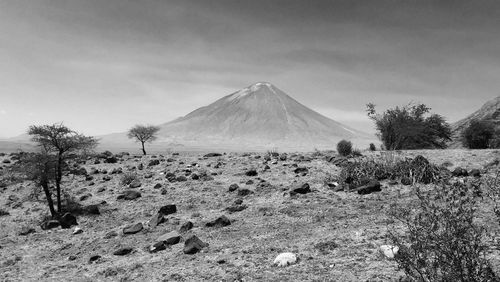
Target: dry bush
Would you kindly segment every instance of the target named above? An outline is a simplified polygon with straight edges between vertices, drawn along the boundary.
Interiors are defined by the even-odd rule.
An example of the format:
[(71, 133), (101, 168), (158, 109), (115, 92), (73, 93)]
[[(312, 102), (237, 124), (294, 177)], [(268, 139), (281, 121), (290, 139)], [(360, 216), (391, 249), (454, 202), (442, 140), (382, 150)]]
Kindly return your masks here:
[(134, 172), (126, 172), (121, 176), (120, 180), (120, 184), (124, 186), (128, 185), (133, 181), (138, 178), (137, 174)]
[(399, 251), (395, 257), (395, 261), (411, 281), (499, 281), (497, 276), (492, 270), (489, 262), (485, 257), (486, 247), (481, 240), (484, 234), (484, 228), (475, 223), (475, 217), (477, 206), (476, 198), (470, 184), (458, 182), (449, 184), (443, 182), (428, 192), (423, 192), (417, 187), (416, 191), (418, 202), (415, 207), (401, 206), (392, 206), (389, 215), (403, 226), (404, 232), (389, 231), (388, 237), (394, 245), (399, 247)]
[(337, 143), (337, 151), (340, 155), (345, 156), (347, 156), (351, 154), (353, 149), (352, 147), (352, 143), (350, 141), (344, 140), (342, 140)]

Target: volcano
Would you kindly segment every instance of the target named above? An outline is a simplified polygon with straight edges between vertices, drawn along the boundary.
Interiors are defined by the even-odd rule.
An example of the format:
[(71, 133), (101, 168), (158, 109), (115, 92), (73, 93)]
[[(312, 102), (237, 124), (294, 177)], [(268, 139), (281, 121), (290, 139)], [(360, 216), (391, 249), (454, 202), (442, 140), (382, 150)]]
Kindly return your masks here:
[[(224, 97), (207, 106), (195, 110), (185, 116), (159, 126), (158, 139), (153, 144), (161, 143), (165, 144), (204, 148), (251, 149), (270, 149), (274, 148), (304, 150), (335, 148), (337, 142), (343, 139), (351, 140), (354, 144), (366, 146), (371, 142), (375, 142), (375, 137), (344, 125), (320, 114), (301, 104), (273, 85), (266, 82), (259, 82)], [(104, 137), (101, 142), (112, 141), (108, 138)]]

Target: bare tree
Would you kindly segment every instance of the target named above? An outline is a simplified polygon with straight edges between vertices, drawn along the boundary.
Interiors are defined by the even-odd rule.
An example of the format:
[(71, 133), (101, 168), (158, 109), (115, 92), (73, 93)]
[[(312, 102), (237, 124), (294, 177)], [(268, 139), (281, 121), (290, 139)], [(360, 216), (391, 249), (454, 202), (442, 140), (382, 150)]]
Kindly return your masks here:
[(156, 134), (160, 129), (159, 127), (150, 125), (145, 126), (141, 125), (137, 125), (132, 128), (129, 131), (127, 136), (131, 139), (135, 138), (137, 141), (141, 142), (143, 154), (146, 155), (145, 144), (147, 142), (151, 142), (157, 139)]
[[(85, 136), (74, 131), (62, 124), (58, 124), (37, 126), (30, 126), (27, 133), (32, 136), (32, 141), (38, 143), (41, 151), (35, 159), (36, 168), (38, 168), (39, 175), (37, 178), (40, 184), (44, 189), (46, 195), (50, 196), (50, 192), (47, 194), (49, 180), (52, 180), (51, 173), (53, 169), (53, 177), (56, 186), (57, 206), (57, 212), (62, 213), (61, 196), (61, 182), (63, 174), (63, 165), (70, 154), (77, 153), (84, 153), (96, 147), (98, 141), (94, 138)], [(51, 199), (47, 199), (50, 208)], [(52, 207), (51, 213), (54, 212)]]

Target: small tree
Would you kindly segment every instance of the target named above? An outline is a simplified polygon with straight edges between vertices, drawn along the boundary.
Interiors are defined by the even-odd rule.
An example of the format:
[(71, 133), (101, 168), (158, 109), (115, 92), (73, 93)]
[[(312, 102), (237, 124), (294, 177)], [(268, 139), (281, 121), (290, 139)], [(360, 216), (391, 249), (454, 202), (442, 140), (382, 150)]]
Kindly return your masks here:
[(378, 132), (378, 136), (381, 140), (386, 148), (390, 150), (413, 149), (446, 148), (446, 141), (451, 140), (451, 129), (449, 125), (442, 116), (435, 114), (426, 117), (430, 110), (426, 105), (422, 104), (413, 105), (409, 104), (403, 107), (398, 107), (386, 110), (383, 114), (377, 114), (375, 110), (375, 105), (370, 102), (367, 106), (368, 117), (374, 121)]
[(147, 142), (151, 142), (157, 139), (156, 134), (160, 129), (159, 127), (150, 125), (146, 126), (141, 125), (137, 125), (135, 126), (129, 130), (128, 134), (128, 138), (133, 139), (135, 138), (137, 141), (141, 142), (143, 154), (146, 155), (145, 144)]
[(32, 136), (32, 141), (36, 142), (40, 148), (40, 152), (32, 159), (33, 168), (36, 169), (34, 177), (43, 188), (48, 198), (47, 200), (53, 217), (56, 215), (52, 208), (50, 207), (52, 199), (48, 193), (48, 184), (50, 180), (54, 180), (56, 186), (57, 208), (58, 214), (62, 213), (61, 194), (61, 184), (65, 162), (70, 155), (84, 153), (96, 147), (98, 141), (94, 138), (85, 136), (74, 131), (62, 124), (58, 124), (37, 126), (30, 126), (27, 133)]
[(479, 121), (473, 120), (470, 124), (463, 132), (462, 141), (464, 146), (471, 149), (484, 149), (488, 148), (491, 141), (495, 134), (495, 129), (493, 123), (486, 121)]

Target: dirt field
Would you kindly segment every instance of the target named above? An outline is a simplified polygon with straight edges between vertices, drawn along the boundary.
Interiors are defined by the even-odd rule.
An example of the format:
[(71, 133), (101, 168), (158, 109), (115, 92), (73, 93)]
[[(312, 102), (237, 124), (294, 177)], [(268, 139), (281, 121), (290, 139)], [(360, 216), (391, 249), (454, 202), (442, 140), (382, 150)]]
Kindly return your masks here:
[[(0, 208), (10, 214), (0, 216), (0, 281), (397, 281), (402, 275), (395, 262), (381, 254), (378, 247), (389, 243), (386, 238), (387, 229), (396, 227), (386, 214), (391, 203), (407, 203), (416, 200), (412, 186), (394, 185), (382, 181), (382, 191), (366, 195), (333, 191), (324, 181), (338, 174), (340, 168), (325, 160), (326, 153), (288, 154), (286, 160), (273, 159), (265, 161), (265, 153), (230, 153), (216, 157), (205, 157), (201, 154), (169, 154), (150, 156), (124, 156), (115, 163), (96, 163), (94, 158), (82, 165), (93, 178), (86, 181), (85, 175), (70, 174), (64, 177), (63, 189), (75, 197), (82, 205), (99, 204), (101, 215), (81, 215), (76, 217), (82, 233), (73, 235), (74, 228), (42, 230), (39, 223), (49, 213), (41, 192), (37, 197), (34, 183), (26, 181), (12, 184), (0, 189)], [(494, 174), (499, 167), (487, 165), (500, 157), (500, 150), (433, 150), (399, 152), (399, 157), (413, 157), (420, 154), (439, 166), (444, 163), (451, 169), (458, 166), (469, 169), (478, 168), (485, 174)], [(181, 242), (156, 253), (150, 253), (149, 248), (159, 236), (178, 229), (189, 220), (195, 225), (192, 229), (181, 233)], [(491, 205), (485, 200), (480, 209), (480, 221), (489, 227), (493, 242), (498, 238), (498, 222), (491, 210)], [(210, 246), (195, 254), (183, 253), (184, 241), (190, 234), (194, 234)], [(149, 221), (163, 205), (176, 204), (177, 212), (166, 216), (166, 222), (150, 227)], [(297, 255), (298, 263), (285, 267), (273, 266), (274, 257), (283, 252), (291, 252)], [(130, 188), (120, 183), (124, 174), (136, 173), (141, 184), (139, 188)], [(493, 243), (488, 256), (496, 272), (500, 274), (500, 255)], [(227, 216), (232, 223), (224, 227), (206, 227), (206, 223), (223, 215)], [(125, 190), (139, 191), (143, 196), (134, 200), (117, 200), (118, 196)], [(135, 234), (123, 235), (123, 227), (141, 222), (145, 229)], [(307, 182), (313, 192), (306, 194), (289, 195), (290, 190)], [(11, 164), (1, 163), (9, 154), (0, 158), (3, 179), (15, 180), (8, 171)], [(239, 200), (248, 208), (231, 213), (225, 210)], [(132, 252), (123, 256), (113, 255), (121, 247), (132, 247)], [(168, 172), (187, 178), (171, 182), (165, 177)], [(34, 228), (34, 232), (27, 235), (18, 235), (24, 226)], [(230, 193), (229, 186), (235, 182), (240, 188)], [(377, 157), (380, 153), (362, 152), (369, 157)], [(294, 173), (295, 168), (307, 168), (307, 172)], [(122, 168), (123, 173), (110, 174), (115, 168)], [(249, 170), (256, 170), (257, 176), (246, 176)], [(160, 160), (158, 165), (148, 166), (151, 160)], [(96, 261), (89, 261), (94, 254), (101, 256)], [(193, 174), (206, 177), (192, 179)], [(109, 231), (116, 231), (116, 236), (109, 235)], [(100, 173), (90, 173), (93, 167)], [(144, 169), (136, 169), (142, 162)]]

